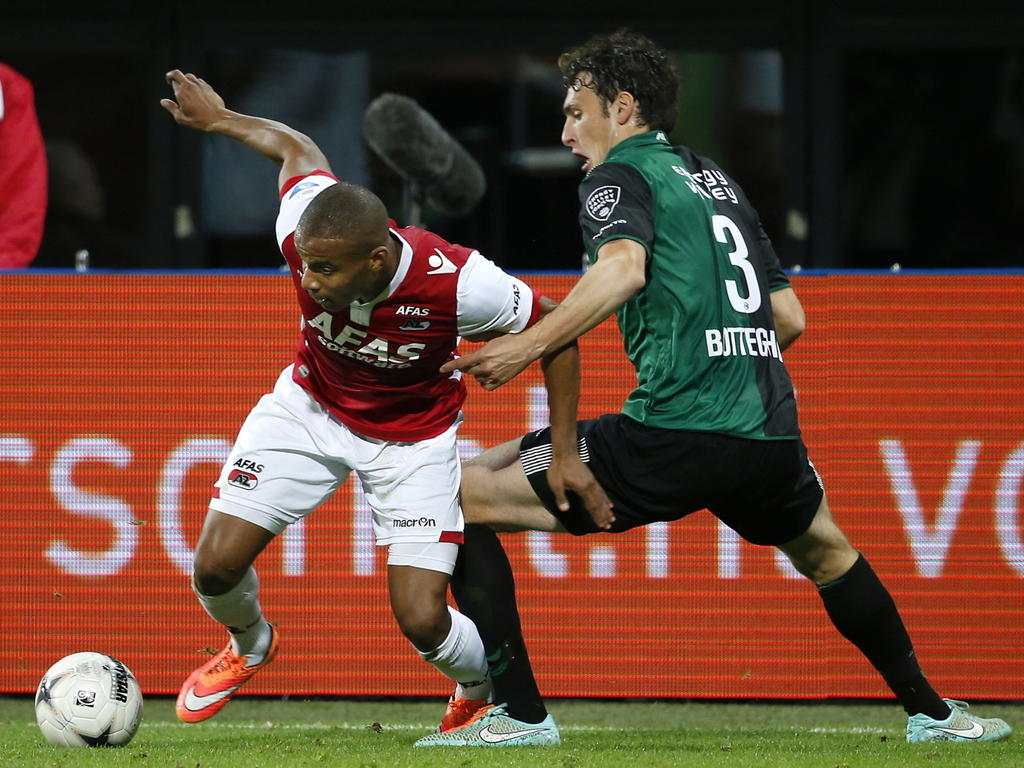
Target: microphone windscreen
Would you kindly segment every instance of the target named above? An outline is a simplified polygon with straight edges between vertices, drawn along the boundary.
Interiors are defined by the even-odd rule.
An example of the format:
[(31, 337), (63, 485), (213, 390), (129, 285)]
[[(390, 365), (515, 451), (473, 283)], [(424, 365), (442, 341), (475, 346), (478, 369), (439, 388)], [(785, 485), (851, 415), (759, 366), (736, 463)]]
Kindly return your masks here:
[(427, 112), (411, 98), (397, 94), (385, 93), (376, 98), (368, 107), (364, 115), (363, 129), (367, 142), (377, 155), (397, 173), (417, 186), (425, 202), (452, 216), (467, 214), (480, 200), (486, 191), (485, 177), (477, 161)]

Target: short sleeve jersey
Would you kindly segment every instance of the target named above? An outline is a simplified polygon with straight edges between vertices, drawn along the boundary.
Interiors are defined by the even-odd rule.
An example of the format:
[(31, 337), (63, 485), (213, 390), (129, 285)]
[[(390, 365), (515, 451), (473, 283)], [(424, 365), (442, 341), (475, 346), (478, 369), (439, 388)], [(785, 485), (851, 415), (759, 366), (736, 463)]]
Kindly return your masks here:
[(277, 240), (288, 264), (303, 317), (292, 378), (337, 419), (359, 434), (394, 441), (418, 441), (439, 435), (455, 422), (465, 397), (465, 387), (460, 374), (440, 374), (439, 367), (454, 357), (460, 336), (491, 332), (514, 333), (526, 328), (539, 317), (539, 298), (525, 283), (505, 273), (475, 250), (448, 242), (433, 233), (414, 227), (398, 228), (392, 220), (390, 234), (402, 248), (398, 268), (388, 287), (372, 301), (334, 312), (325, 311), (301, 286), (302, 264), (294, 245), (294, 233), (302, 212), (319, 192), (338, 181), (328, 173), (320, 171), (290, 180), (282, 187), (280, 212), (277, 222)]
[(617, 317), (627, 353), (637, 372), (637, 385), (623, 406), (623, 413), (640, 422), (657, 427), (711, 432), (755, 439), (788, 439), (799, 435), (793, 389), (777, 343), (769, 293), (789, 285), (755, 211), (739, 186), (711, 161), (683, 147), (672, 147), (663, 132), (655, 131), (631, 137), (612, 148), (604, 162), (589, 173), (580, 185), (580, 222), (588, 257), (594, 261), (601, 246), (614, 238), (628, 238), (643, 244), (648, 256), (646, 286), (619, 309)]

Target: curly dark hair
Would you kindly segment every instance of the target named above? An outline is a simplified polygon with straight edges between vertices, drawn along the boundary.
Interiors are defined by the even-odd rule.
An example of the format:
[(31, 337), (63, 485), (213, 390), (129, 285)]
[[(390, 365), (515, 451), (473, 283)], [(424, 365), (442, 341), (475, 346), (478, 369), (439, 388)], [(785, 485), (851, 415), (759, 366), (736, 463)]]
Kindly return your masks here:
[[(608, 106), (619, 92), (624, 91), (631, 93), (638, 104), (639, 118), (652, 129), (670, 131), (674, 128), (677, 116), (678, 75), (672, 59), (644, 35), (625, 29), (620, 29), (612, 33), (595, 36), (582, 45), (563, 53), (557, 60), (564, 84), (577, 90), (583, 87), (591, 88), (600, 98), (606, 114)], [(589, 77), (580, 78), (581, 73), (588, 73)]]

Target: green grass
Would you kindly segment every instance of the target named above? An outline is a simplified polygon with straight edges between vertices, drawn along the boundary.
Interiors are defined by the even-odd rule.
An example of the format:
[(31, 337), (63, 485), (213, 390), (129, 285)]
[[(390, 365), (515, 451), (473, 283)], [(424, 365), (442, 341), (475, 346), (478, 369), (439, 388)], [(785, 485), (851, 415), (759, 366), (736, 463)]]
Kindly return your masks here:
[[(1002, 743), (910, 745), (904, 741), (902, 712), (897, 705), (793, 705), (639, 702), (618, 703), (552, 700), (548, 705), (561, 726), (563, 745), (556, 747), (505, 749), (412, 749), (413, 741), (436, 726), (443, 703), (390, 701), (297, 701), (238, 699), (208, 724), (185, 726), (174, 719), (172, 699), (151, 697), (146, 703), (142, 727), (130, 745), (119, 749), (56, 749), (44, 742), (35, 725), (31, 698), (0, 698), (0, 764), (5, 768), (87, 768), (92, 766), (146, 768), (442, 768), (487, 767), (632, 768), (671, 766), (731, 768), (867, 768), (904, 767), (1010, 768), (1024, 764), (1024, 739), (1018, 733)], [(1024, 705), (987, 705), (977, 708), (982, 715), (1002, 717), (1019, 728), (1024, 724)]]

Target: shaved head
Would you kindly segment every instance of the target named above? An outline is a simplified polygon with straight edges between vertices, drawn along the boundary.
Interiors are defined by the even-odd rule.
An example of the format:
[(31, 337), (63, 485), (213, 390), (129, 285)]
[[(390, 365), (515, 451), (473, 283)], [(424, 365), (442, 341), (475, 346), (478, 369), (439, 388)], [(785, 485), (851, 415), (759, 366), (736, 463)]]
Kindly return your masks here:
[(384, 204), (373, 192), (359, 185), (341, 182), (325, 189), (316, 196), (301, 215), (296, 230), (296, 238), (319, 238), (344, 240), (352, 244), (365, 247), (367, 252), (388, 242), (389, 218)]

